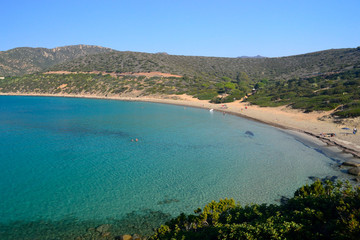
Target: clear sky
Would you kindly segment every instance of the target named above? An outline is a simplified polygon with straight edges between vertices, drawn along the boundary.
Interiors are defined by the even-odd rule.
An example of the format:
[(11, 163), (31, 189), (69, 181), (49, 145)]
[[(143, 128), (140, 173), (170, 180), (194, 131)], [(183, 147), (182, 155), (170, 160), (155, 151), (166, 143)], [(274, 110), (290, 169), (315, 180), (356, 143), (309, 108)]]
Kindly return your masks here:
[(122, 51), (133, 51), (154, 53), (161, 52), (178, 55), (215, 56), (224, 57), (252, 56), (259, 55), (270, 57), (288, 56), (334, 48), (352, 48), (360, 46), (360, 0), (205, 0), (116, 0), (57, 0), (0, 0), (0, 52), (17, 47), (39, 47), (52, 48), (60, 46), (83, 44), (103, 46)]

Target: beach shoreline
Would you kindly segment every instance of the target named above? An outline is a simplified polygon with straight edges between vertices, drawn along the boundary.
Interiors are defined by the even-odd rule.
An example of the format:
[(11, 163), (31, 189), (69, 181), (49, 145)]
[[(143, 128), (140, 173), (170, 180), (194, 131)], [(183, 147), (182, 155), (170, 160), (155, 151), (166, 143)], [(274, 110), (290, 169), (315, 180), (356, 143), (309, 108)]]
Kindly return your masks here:
[[(269, 125), (278, 128), (293, 131), (304, 134), (325, 143), (330, 146), (335, 146), (341, 149), (344, 153), (348, 153), (360, 159), (360, 135), (352, 133), (352, 127), (357, 127), (360, 122), (360, 118), (352, 119), (348, 119), (337, 123), (327, 116), (332, 112), (320, 112), (304, 113), (299, 110), (291, 109), (284, 106), (280, 107), (261, 107), (244, 102), (239, 101), (223, 104), (216, 104), (210, 103), (206, 100), (200, 100), (188, 95), (163, 95), (137, 96), (133, 94), (121, 95), (123, 96), (113, 95), (109, 96), (90, 94), (62, 94), (20, 93), (0, 93), (0, 95), (11, 96), (32, 96), (55, 97), (88, 98), (114, 100), (147, 102), (167, 104), (178, 105), (186, 107), (193, 107), (217, 111), (238, 116)], [(333, 137), (325, 135), (328, 133), (335, 133)], [(342, 128), (348, 128), (351, 130), (345, 130)]]

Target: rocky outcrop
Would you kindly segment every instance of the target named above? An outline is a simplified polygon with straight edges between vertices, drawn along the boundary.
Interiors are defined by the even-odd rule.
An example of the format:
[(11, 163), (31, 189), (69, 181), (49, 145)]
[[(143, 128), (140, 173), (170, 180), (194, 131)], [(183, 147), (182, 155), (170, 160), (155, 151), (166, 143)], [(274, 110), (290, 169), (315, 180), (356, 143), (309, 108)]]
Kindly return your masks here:
[(356, 167), (360, 167), (360, 161), (345, 161), (347, 162), (343, 162), (342, 165), (345, 166)]
[(349, 169), (348, 168), (348, 173), (356, 176), (360, 176), (360, 167), (353, 167)]

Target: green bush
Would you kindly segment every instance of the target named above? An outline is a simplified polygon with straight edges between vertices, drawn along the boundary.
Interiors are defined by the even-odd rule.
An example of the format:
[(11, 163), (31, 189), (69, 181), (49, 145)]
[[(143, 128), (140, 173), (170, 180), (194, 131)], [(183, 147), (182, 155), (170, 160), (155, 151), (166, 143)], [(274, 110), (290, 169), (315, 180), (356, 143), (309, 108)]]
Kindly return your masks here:
[(223, 103), (223, 98), (216, 96), (214, 97), (209, 101), (212, 103), (217, 103), (215, 104)]
[(183, 214), (171, 220), (156, 230), (154, 235), (149, 239), (247, 239), (325, 239), (360, 239), (360, 188), (351, 186), (348, 182), (344, 183), (340, 182), (335, 183), (328, 181), (323, 182), (317, 181), (310, 185), (305, 185), (296, 191), (293, 198), (291, 198), (279, 205), (268, 205), (264, 204), (260, 205), (255, 204), (244, 206), (235, 203), (234, 199), (224, 199), (217, 202), (213, 201), (207, 205), (202, 209), (195, 210), (193, 215), (187, 215)]
[(333, 114), (335, 115), (342, 118), (356, 117), (360, 116), (360, 107), (356, 108), (355, 108), (347, 110), (338, 111)]

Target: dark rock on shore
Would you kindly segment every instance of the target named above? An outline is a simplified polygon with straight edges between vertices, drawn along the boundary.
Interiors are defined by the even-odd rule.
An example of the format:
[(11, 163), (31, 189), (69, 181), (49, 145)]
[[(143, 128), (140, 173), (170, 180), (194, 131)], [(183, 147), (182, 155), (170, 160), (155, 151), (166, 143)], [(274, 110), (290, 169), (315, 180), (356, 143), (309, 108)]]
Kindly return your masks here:
[(319, 180), (320, 181), (324, 183), (325, 181), (329, 181), (334, 182), (339, 178), (336, 176), (327, 176), (323, 178), (321, 178), (313, 176), (309, 176), (308, 178), (314, 182)]
[(350, 168), (348, 171), (348, 173), (356, 176), (360, 176), (360, 167), (352, 167), (354, 168)]
[(352, 180), (358, 183), (360, 182), (360, 177), (356, 176), (358, 177), (353, 178)]
[(343, 162), (342, 165), (347, 166), (356, 167), (360, 167), (360, 162), (356, 161), (345, 161), (347, 162)]

